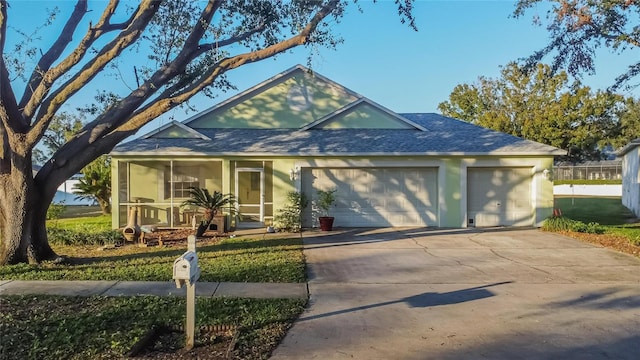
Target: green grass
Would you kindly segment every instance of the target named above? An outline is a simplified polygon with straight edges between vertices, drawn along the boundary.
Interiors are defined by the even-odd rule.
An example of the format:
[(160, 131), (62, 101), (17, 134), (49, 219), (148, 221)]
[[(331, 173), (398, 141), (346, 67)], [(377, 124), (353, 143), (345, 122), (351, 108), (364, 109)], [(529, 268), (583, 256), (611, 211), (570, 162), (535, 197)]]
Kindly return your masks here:
[(640, 223), (635, 223), (636, 218), (634, 214), (622, 204), (620, 198), (581, 197), (579, 198), (555, 198), (555, 208), (561, 209), (564, 216), (571, 219), (581, 221), (585, 223), (597, 222), (604, 226), (606, 233), (623, 236), (636, 245), (640, 245)]
[[(159, 325), (180, 325), (184, 323), (185, 313), (185, 303), (183, 297), (159, 297), (149, 296), (127, 297), (69, 297), (47, 296), (0, 296), (0, 358), (5, 359), (125, 359), (128, 351), (151, 327)], [(284, 335), (290, 324), (303, 310), (305, 300), (280, 299), (197, 298), (196, 325), (232, 325), (240, 327), (240, 334), (236, 348), (235, 358), (250, 359), (266, 359)], [(196, 347), (204, 339), (196, 338)]]
[[(172, 266), (175, 259), (186, 251), (186, 244), (182, 247), (156, 247), (140, 248), (131, 244), (120, 249), (100, 251), (94, 246), (54, 246), (54, 250), (59, 254), (71, 255), (71, 264), (61, 264), (45, 263), (37, 265), (26, 264), (10, 265), (0, 267), (0, 279), (33, 280), (118, 280), (141, 281), (170, 281), (172, 277)], [(301, 238), (266, 239), (233, 238), (211, 245), (198, 246), (197, 250), (201, 269), (201, 281), (266, 282), (305, 282), (305, 277)]]
[(111, 215), (104, 215), (100, 214), (93, 216), (87, 216), (67, 218), (63, 218), (52, 220), (47, 220), (47, 226), (56, 226), (61, 228), (72, 229), (79, 227), (94, 227), (98, 230), (107, 230), (111, 229)]
[(597, 222), (603, 225), (622, 225), (627, 224), (635, 218), (631, 211), (621, 204), (621, 198), (579, 197), (574, 198), (564, 197), (562, 198), (556, 198), (554, 207), (562, 210), (563, 215), (574, 220), (578, 220), (586, 223), (593, 222)]
[(61, 216), (61, 218), (66, 218), (89, 217), (93, 217), (106, 216), (110, 218), (109, 215), (103, 215), (99, 206), (86, 206), (70, 205), (66, 205), (64, 211)]

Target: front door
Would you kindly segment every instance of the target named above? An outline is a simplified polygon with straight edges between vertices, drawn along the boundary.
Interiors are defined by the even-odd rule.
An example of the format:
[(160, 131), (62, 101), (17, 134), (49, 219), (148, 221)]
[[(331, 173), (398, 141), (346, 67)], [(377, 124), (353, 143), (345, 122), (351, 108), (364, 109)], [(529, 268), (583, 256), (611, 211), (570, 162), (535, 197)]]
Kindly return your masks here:
[(239, 211), (241, 216), (240, 226), (261, 226), (264, 222), (264, 201), (265, 197), (264, 188), (265, 177), (263, 168), (237, 168), (236, 172), (235, 193), (237, 198)]

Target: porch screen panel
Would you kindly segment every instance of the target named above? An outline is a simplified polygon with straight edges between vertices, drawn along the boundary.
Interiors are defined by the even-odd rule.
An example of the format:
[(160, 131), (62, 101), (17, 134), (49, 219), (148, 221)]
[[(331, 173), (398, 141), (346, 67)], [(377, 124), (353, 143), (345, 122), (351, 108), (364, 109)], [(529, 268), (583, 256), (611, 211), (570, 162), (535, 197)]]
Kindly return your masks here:
[(271, 219), (273, 216), (273, 163), (270, 161), (264, 161), (265, 186), (264, 192), (265, 196), (264, 211), (264, 215), (265, 219)]

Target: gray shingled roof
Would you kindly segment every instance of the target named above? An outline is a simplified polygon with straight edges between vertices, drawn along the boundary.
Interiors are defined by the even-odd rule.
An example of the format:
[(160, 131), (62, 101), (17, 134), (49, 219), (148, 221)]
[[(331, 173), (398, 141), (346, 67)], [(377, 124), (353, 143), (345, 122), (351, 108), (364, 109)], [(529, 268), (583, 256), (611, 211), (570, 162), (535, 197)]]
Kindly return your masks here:
[(565, 152), (557, 148), (490, 130), (461, 121), (435, 114), (400, 114), (406, 118), (425, 127), (428, 131), (412, 130), (374, 129), (311, 129), (303, 131), (288, 129), (195, 129), (211, 139), (211, 141), (199, 139), (152, 138), (134, 140), (117, 146), (113, 151), (112, 155), (178, 155), (182, 154), (225, 155), (233, 154), (285, 156), (290, 155), (314, 156), (333, 155), (474, 155), (490, 154), (511, 155), (564, 155)]

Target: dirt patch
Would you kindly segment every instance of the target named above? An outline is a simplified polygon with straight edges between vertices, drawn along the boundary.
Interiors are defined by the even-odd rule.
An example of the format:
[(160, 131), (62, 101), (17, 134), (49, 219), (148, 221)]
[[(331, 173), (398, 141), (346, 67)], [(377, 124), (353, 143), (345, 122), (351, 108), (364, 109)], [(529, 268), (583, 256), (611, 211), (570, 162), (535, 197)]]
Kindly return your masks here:
[(238, 335), (238, 330), (233, 328), (223, 329), (202, 329), (196, 333), (196, 343), (193, 349), (187, 351), (184, 347), (185, 343), (185, 333), (180, 329), (161, 328), (153, 332), (152, 336), (146, 344), (134, 355), (135, 358), (142, 359), (160, 359), (165, 360), (188, 359), (216, 360), (221, 359), (237, 359), (234, 355), (234, 350)]
[(560, 232), (564, 235), (600, 246), (616, 250), (620, 252), (640, 257), (640, 247), (631, 243), (626, 237), (612, 234), (591, 234), (574, 232), (570, 232)]
[[(169, 246), (176, 244), (185, 244), (188, 236), (195, 235), (195, 230), (188, 228), (183, 228), (179, 229), (160, 229), (151, 233), (146, 233), (144, 236), (144, 240), (147, 245), (150, 246), (162, 245)], [(209, 244), (218, 242), (222, 239), (228, 237), (225, 235), (220, 235), (213, 232), (206, 232), (203, 236), (198, 238), (198, 244)], [(126, 243), (131, 245), (131, 242)]]

